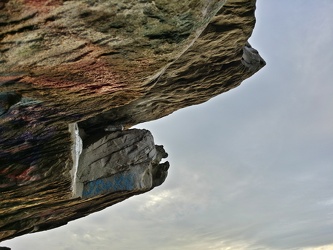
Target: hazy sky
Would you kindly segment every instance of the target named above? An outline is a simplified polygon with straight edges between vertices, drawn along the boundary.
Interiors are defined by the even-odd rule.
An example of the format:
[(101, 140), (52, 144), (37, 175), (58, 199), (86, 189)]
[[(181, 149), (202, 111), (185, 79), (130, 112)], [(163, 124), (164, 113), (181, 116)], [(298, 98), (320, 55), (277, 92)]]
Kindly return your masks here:
[(162, 119), (139, 126), (151, 130), (157, 144), (163, 144), (168, 152), (171, 165), (168, 178), (164, 184), (150, 192), (133, 198), (100, 212), (70, 223), (66, 226), (46, 232), (28, 235), (1, 243), (15, 250), (89, 250), (93, 249), (132, 250), (188, 250), (246, 250), (313, 249), (320, 250), (333, 249), (333, 30), (333, 0), (312, 1), (308, 0), (257, 0), (257, 23), (250, 42), (260, 53), (267, 62), (267, 66), (239, 87), (204, 104), (184, 109)]

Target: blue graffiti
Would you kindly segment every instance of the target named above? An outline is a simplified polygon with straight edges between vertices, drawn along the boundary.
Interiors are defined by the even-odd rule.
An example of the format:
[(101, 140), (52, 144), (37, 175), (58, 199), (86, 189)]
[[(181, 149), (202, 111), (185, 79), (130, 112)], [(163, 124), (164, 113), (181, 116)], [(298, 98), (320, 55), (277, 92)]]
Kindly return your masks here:
[(135, 189), (135, 185), (136, 181), (135, 178), (136, 175), (132, 173), (128, 172), (122, 172), (124, 173), (119, 173), (112, 176), (99, 179), (92, 181), (89, 182), (84, 184), (82, 195), (82, 198), (90, 198), (98, 195), (110, 193), (120, 191), (130, 191)]

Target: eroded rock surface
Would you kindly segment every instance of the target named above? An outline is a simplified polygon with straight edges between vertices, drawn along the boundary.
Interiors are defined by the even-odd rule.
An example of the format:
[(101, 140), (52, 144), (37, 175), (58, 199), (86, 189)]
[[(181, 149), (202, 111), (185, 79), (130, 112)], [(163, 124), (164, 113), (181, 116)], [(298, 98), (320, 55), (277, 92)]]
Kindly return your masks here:
[(162, 183), (166, 177), (168, 168), (165, 168), (166, 163), (159, 164), (162, 159), (167, 157), (167, 153), (164, 151), (163, 146), (155, 146), (153, 137), (149, 131), (145, 130), (129, 129), (129, 130), (113, 132), (101, 132), (92, 136), (86, 137), (83, 141), (83, 149), (79, 157), (78, 168), (75, 172), (76, 178), (74, 192), (75, 197), (89, 198), (97, 195), (121, 191), (134, 191), (141, 192), (150, 190), (159, 183)]
[[(154, 0), (128, 1), (106, 0), (56, 0), (48, 1), (26, 0), (7, 0), (0, 3), (0, 217), (0, 241), (28, 233), (51, 229), (124, 200), (133, 195), (146, 192), (150, 188), (112, 191), (110, 184), (107, 192), (85, 197), (73, 197), (73, 165), (92, 166), (88, 159), (81, 160), (78, 146), (75, 150), (77, 158), (73, 157), (73, 145), (79, 146), (69, 131), (70, 124), (78, 124), (83, 139), (82, 158), (98, 140), (118, 134), (127, 134), (126, 130), (133, 125), (163, 117), (181, 108), (204, 102), (213, 97), (240, 85), (243, 80), (249, 77), (266, 64), (256, 51), (247, 43), (255, 24), (255, 0), (189, 0), (179, 1)], [(166, 176), (168, 163), (159, 164), (160, 157), (150, 157), (148, 162), (140, 169), (143, 182), (153, 186), (161, 185)], [(108, 174), (97, 177), (88, 171), (94, 178), (85, 180), (85, 185), (101, 179), (105, 183), (116, 183), (112, 178), (124, 178)], [(120, 160), (128, 167), (141, 152), (126, 151)], [(155, 178), (146, 182), (145, 168)], [(112, 172), (106, 163), (99, 168)], [(114, 148), (107, 148), (108, 153)], [(97, 138), (101, 132), (103, 137)]]

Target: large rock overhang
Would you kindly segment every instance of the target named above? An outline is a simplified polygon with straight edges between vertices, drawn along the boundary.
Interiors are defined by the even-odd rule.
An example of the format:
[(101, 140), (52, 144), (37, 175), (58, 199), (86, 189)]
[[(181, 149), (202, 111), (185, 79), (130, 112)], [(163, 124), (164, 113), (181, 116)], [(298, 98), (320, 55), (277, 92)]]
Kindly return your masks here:
[(257, 52), (247, 43), (255, 24), (255, 0), (205, 1), (125, 1), (108, 0), (100, 1), (63, 1), (5, 0), (0, 6), (0, 187), (1, 196), (0, 217), (0, 241), (28, 233), (51, 229), (146, 191), (118, 191), (111, 194), (106, 193), (84, 198), (73, 196), (73, 178), (72, 169), (75, 164), (72, 156), (73, 142), (68, 128), (70, 124), (76, 124), (90, 137), (109, 126), (113, 127), (122, 126), (126, 129), (136, 124), (160, 118), (182, 108), (204, 102), (215, 96), (234, 88), (266, 64)]

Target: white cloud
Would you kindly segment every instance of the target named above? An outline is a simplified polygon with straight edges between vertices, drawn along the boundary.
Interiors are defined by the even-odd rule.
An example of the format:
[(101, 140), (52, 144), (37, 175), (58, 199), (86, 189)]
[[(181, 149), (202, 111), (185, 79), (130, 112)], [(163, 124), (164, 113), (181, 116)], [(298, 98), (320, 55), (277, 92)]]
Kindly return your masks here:
[(332, 245), (328, 245), (317, 247), (308, 247), (301, 249), (304, 250), (333, 250), (333, 243)]

